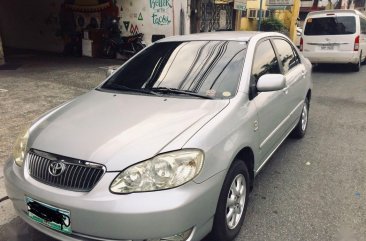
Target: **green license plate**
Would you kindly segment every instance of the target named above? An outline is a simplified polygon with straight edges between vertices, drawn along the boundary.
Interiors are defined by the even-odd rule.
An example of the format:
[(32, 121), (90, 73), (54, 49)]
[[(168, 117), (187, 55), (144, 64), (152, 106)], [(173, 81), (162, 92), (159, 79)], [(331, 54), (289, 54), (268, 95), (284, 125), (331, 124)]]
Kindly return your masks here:
[(70, 215), (70, 211), (58, 208), (51, 205), (40, 202), (33, 199), (29, 197), (25, 197), (25, 201), (27, 205), (28, 212), (28, 216), (33, 220), (43, 225), (55, 230), (68, 234), (72, 233), (71, 226)]

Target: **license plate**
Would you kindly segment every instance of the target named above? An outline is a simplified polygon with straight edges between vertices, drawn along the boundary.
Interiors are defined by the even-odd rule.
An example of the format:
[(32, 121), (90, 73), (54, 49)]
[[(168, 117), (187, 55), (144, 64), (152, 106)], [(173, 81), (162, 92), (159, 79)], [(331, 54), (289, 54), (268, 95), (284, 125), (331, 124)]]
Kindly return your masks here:
[(25, 201), (27, 205), (28, 212), (28, 216), (33, 220), (43, 225), (55, 230), (68, 234), (72, 233), (71, 226), (70, 215), (70, 211), (58, 208), (48, 204), (37, 201), (29, 197), (25, 197)]
[(334, 48), (334, 46), (321, 46), (321, 50), (333, 50)]

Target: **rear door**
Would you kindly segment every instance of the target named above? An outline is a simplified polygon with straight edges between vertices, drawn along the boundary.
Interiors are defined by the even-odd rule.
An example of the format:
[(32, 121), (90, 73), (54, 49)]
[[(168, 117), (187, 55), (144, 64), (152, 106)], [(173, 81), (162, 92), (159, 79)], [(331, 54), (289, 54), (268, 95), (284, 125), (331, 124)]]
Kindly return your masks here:
[(303, 39), (303, 46), (304, 52), (318, 52), (341, 51), (353, 51), (354, 49), (355, 38), (356, 38), (359, 27), (359, 21), (356, 21), (356, 15), (348, 13), (323, 13), (325, 14), (314, 15), (310, 15), (306, 20), (304, 28)]

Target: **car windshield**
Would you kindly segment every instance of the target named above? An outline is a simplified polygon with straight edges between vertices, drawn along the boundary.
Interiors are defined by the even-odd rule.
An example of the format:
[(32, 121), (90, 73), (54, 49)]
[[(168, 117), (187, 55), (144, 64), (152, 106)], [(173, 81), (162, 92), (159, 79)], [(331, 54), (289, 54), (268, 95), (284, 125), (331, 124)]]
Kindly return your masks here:
[(242, 71), (247, 46), (246, 42), (230, 41), (189, 41), (187, 42), (168, 42), (156, 43), (139, 54), (121, 68), (106, 83), (102, 85), (101, 89), (129, 92), (133, 92), (141, 94), (154, 94), (174, 96), (182, 96), (192, 98), (207, 98), (224, 99), (233, 97), (236, 93)]
[(333, 17), (310, 18), (307, 20), (305, 28), (304, 35), (339, 35), (354, 34), (356, 30), (356, 26), (355, 17), (353, 16), (331, 16)]

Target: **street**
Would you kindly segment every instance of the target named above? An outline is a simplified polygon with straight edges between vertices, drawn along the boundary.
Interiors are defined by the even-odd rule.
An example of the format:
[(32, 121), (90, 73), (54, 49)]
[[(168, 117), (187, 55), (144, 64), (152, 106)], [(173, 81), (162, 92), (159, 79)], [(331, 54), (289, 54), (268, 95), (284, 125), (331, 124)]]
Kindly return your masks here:
[[(250, 195), (250, 200), (243, 227), (236, 241), (301, 241), (366, 241), (366, 143), (366, 65), (356, 74), (343, 65), (331, 65), (314, 68), (313, 79), (314, 84), (310, 106), (309, 124), (306, 136), (302, 140), (287, 139), (277, 151), (256, 178), (253, 191)], [(100, 67), (117, 64), (118, 60), (78, 59), (71, 58), (66, 60), (53, 56), (47, 56), (41, 59), (30, 56), (18, 70), (0, 71), (0, 199), (6, 196), (2, 167), (9, 155), (16, 137), (25, 128), (38, 116), (46, 111), (91, 89), (104, 79), (104, 71)], [(0, 241), (51, 240), (29, 226), (17, 217), (9, 200), (2, 200), (0, 204)]]

